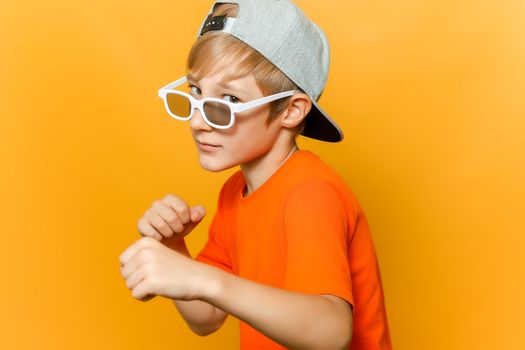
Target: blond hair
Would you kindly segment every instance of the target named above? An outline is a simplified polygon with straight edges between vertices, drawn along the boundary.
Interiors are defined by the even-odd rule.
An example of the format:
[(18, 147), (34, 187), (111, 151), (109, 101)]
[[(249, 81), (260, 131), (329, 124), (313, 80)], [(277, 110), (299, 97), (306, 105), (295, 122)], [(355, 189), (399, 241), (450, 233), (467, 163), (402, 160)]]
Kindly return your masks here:
[[(235, 79), (253, 73), (258, 87), (265, 96), (288, 90), (302, 90), (274, 65), (260, 53), (233, 36), (219, 32), (209, 31), (195, 41), (189, 53), (187, 60), (187, 74), (190, 74), (200, 80), (216, 67), (235, 67), (234, 72), (226, 75), (225, 79)], [(267, 126), (286, 109), (290, 97), (270, 102), (270, 114), (266, 122)], [(212, 16), (219, 16), (236, 17), (238, 13), (238, 4), (221, 3), (214, 7)], [(296, 128), (295, 137), (303, 131), (306, 117)]]

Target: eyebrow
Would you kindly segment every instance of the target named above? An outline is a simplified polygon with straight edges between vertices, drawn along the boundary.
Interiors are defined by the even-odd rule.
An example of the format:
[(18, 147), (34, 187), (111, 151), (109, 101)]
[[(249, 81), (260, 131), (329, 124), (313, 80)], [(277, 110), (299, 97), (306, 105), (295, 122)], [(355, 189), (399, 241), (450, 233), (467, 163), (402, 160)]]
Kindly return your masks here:
[[(225, 88), (235, 92), (243, 94), (243, 92), (233, 85), (229, 84), (226, 82), (224, 82), (220, 81), (216, 84), (223, 88)], [(187, 79), (190, 83), (191, 82), (197, 83), (198, 81), (195, 77), (191, 75), (187, 75)]]

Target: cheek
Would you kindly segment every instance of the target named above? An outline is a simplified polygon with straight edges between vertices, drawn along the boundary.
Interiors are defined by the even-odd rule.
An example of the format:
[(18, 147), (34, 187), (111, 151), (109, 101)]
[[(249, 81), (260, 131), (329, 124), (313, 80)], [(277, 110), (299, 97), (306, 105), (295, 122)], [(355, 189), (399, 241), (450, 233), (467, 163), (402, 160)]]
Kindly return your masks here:
[(228, 146), (233, 147), (229, 150), (236, 151), (242, 154), (251, 153), (258, 150), (266, 149), (271, 142), (273, 142), (273, 134), (272, 129), (266, 126), (267, 113), (259, 113), (258, 115), (248, 116), (236, 125), (235, 133), (231, 135), (230, 142), (228, 142)]

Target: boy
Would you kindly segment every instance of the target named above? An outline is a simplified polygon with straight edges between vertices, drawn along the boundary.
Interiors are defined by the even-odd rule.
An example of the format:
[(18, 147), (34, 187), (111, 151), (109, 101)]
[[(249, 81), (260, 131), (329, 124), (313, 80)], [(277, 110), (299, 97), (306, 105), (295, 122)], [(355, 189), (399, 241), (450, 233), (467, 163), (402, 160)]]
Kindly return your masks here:
[[(229, 313), (240, 319), (241, 349), (391, 349), (379, 269), (365, 214), (351, 191), (340, 177), (312, 152), (298, 149), (295, 140), (298, 134), (323, 141), (338, 142), (344, 138), (341, 130), (316, 103), (324, 88), (328, 74), (329, 48), (323, 32), (292, 3), (285, 0), (230, 0), (227, 4), (216, 2), (201, 26), (198, 37), (188, 57), (187, 75), (159, 90), (169, 114), (178, 120), (189, 120), (192, 135), (196, 141), (201, 166), (210, 171), (219, 171), (239, 165), (241, 169), (232, 175), (221, 188), (216, 213), (212, 220), (206, 245), (193, 261), (183, 239), (203, 218), (205, 211), (202, 206), (189, 207), (181, 198), (171, 194), (155, 202), (137, 224), (142, 237), (120, 255), (121, 273), (134, 297), (140, 300), (148, 300), (156, 295), (171, 298), (190, 328), (199, 335), (207, 335), (219, 329)], [(186, 81), (190, 90), (185, 93), (181, 87)]]

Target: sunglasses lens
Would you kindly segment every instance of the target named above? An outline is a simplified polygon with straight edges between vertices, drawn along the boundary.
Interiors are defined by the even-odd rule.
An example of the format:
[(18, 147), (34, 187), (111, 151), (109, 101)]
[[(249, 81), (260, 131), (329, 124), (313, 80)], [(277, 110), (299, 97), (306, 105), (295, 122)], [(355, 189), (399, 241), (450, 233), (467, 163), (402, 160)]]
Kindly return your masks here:
[(207, 119), (211, 122), (217, 125), (225, 126), (229, 125), (231, 117), (231, 111), (228, 105), (221, 103), (208, 101), (204, 103), (204, 109)]
[(191, 110), (191, 105), (190, 100), (186, 97), (178, 94), (168, 93), (166, 97), (167, 102), (168, 106), (170, 112), (178, 117), (185, 118), (189, 117)]

